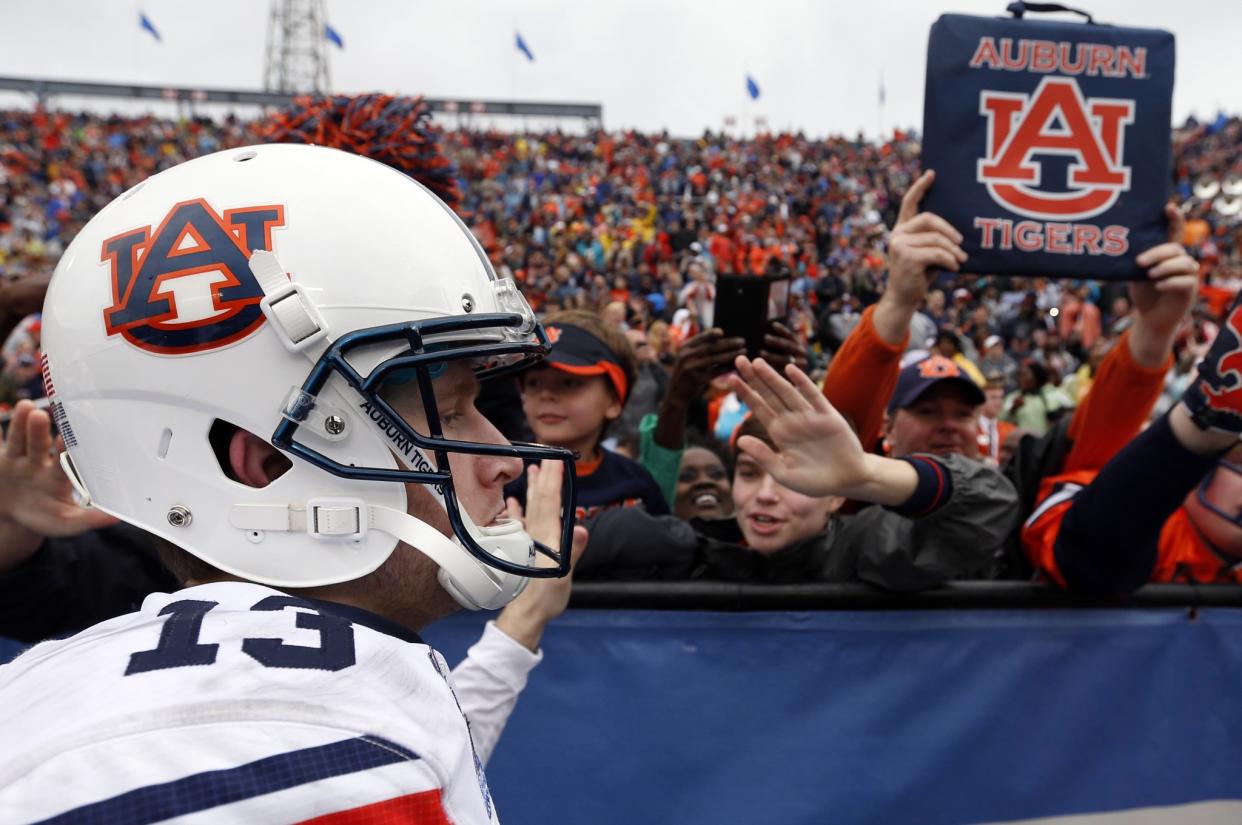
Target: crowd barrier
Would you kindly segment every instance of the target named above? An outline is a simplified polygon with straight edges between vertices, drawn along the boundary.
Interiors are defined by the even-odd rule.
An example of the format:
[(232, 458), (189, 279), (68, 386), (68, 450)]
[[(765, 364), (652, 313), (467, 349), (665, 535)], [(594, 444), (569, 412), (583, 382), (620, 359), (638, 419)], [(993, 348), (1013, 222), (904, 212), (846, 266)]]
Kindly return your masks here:
[[(929, 825), (985, 822), (1164, 823), (1242, 822), (1242, 587), (1150, 586), (1121, 603), (1082, 603), (1044, 586), (1013, 583), (965, 583), (914, 596), (893, 596), (860, 585), (748, 586), (705, 584), (582, 585), (576, 585), (573, 608), (546, 631), (543, 662), (534, 672), (487, 771), (505, 825), (675, 823), (925, 823)], [(459, 614), (430, 627), (425, 635), (455, 663), (478, 635), (484, 615)]]

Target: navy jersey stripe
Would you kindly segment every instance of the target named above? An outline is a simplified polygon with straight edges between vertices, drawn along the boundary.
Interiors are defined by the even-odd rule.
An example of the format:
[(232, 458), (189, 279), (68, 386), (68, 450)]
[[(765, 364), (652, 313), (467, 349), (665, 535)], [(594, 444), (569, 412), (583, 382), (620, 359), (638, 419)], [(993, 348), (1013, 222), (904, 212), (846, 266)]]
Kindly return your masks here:
[(417, 754), (379, 737), (365, 736), (271, 756), (233, 768), (199, 773), (165, 783), (138, 788), (111, 798), (79, 807), (42, 821), (39, 825), (67, 823), (122, 823), (129, 825), (158, 822), (325, 779), (419, 758)]

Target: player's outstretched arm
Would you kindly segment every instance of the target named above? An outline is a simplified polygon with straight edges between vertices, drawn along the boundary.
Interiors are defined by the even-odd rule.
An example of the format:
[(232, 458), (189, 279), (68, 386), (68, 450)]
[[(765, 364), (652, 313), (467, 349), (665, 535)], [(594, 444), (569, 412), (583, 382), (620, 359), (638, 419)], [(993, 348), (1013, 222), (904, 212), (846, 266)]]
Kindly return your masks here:
[(6, 437), (0, 437), (0, 573), (5, 572), (27, 560), (41, 547), (45, 538), (73, 536), (116, 523), (116, 519), (100, 511), (80, 506), (74, 499), (71, 485), (59, 466), (51, 430), (51, 417), (31, 402), (22, 400), (14, 408)]
[[(537, 651), (542, 634), (548, 623), (563, 613), (567, 607), (572, 587), (572, 573), (562, 578), (532, 579), (520, 595), (503, 610), (496, 619), (496, 626), (507, 635), (533, 652)], [(516, 499), (509, 498), (508, 505), (510, 517), (522, 520), (531, 537), (550, 547), (558, 546), (561, 527), (561, 489), (564, 464), (558, 461), (543, 461), (539, 467), (531, 466), (528, 470), (527, 506), (524, 514)], [(574, 527), (571, 565), (575, 565), (586, 547), (588, 535), (584, 527)]]
[[(469, 722), (477, 754), (483, 763), (487, 763), (526, 684), (529, 672), (540, 662), (539, 643), (546, 625), (566, 610), (571, 590), (571, 576), (560, 578), (531, 580), (521, 594), (503, 610), (453, 672), (461, 708)], [(526, 513), (522, 511), (515, 498), (508, 501), (510, 517), (521, 519), (531, 536), (552, 547), (559, 542), (561, 484), (564, 464), (557, 461), (544, 461), (541, 467), (530, 466)], [(576, 564), (587, 544), (587, 530), (577, 526), (573, 533), (572, 562)]]
[(752, 411), (777, 446), (776, 451), (756, 437), (742, 436), (737, 447), (755, 460), (779, 482), (806, 495), (817, 496), (835, 495), (892, 506), (907, 502), (918, 486), (918, 473), (908, 462), (890, 459), (865, 452), (849, 424), (827, 400), (806, 374), (792, 364), (787, 366), (784, 378), (762, 359), (752, 361), (741, 355), (735, 362), (738, 373), (733, 380), (733, 388)]

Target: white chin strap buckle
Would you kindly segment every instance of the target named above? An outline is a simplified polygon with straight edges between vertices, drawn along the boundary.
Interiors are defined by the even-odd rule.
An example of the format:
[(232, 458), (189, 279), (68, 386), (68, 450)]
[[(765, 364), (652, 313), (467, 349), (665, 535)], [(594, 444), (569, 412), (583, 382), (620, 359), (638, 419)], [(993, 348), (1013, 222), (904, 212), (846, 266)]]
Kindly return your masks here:
[(365, 537), (368, 529), (368, 507), (361, 499), (328, 498), (317, 498), (306, 501), (306, 531), (312, 537), (321, 539), (358, 541)]
[(369, 507), (363, 500), (355, 498), (324, 498), (309, 499), (304, 508), (285, 504), (234, 504), (230, 511), (229, 522), (235, 528), (251, 531), (305, 532), (313, 538), (330, 541), (359, 541), (365, 538), (370, 526)]

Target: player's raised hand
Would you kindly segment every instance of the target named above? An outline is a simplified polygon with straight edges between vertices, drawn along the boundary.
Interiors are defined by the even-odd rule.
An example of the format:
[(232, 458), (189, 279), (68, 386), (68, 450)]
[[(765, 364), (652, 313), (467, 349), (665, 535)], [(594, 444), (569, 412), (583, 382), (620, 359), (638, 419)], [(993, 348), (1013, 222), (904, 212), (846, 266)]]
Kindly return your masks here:
[(18, 401), (11, 416), (7, 436), (0, 439), (0, 517), (45, 537), (67, 537), (116, 523), (116, 519), (98, 510), (81, 506), (74, 498), (71, 484), (59, 465), (58, 454), (64, 446), (57, 441), (55, 451), (51, 428), (51, 418), (47, 412), (36, 408), (32, 401)]
[(509, 516), (520, 521), (529, 535), (548, 547), (557, 547), (560, 541), (561, 529), (561, 493), (565, 463), (559, 461), (545, 460), (538, 465), (527, 467), (527, 491), (525, 512), (514, 497), (506, 501)]
[(1197, 295), (1199, 267), (1181, 243), (1185, 222), (1184, 216), (1175, 204), (1166, 204), (1165, 209), (1169, 240), (1144, 251), (1136, 257), (1136, 263), (1147, 270), (1147, 280), (1130, 282), (1130, 291), (1136, 314), (1136, 320), (1149, 325), (1153, 331), (1171, 335), (1185, 317)]
[(935, 269), (943, 269), (957, 272), (967, 257), (960, 245), (963, 239), (960, 233), (941, 217), (929, 212), (919, 212), (919, 206), (935, 179), (935, 172), (930, 170), (923, 173), (903, 196), (897, 221), (889, 237), (889, 278), (885, 293), (888, 299), (916, 309), (922, 302)]
[(824, 397), (813, 381), (794, 365), (787, 365), (784, 378), (762, 359), (751, 361), (743, 356), (735, 361), (738, 374), (732, 380), (733, 388), (763, 426), (776, 446), (776, 451), (756, 437), (742, 436), (737, 447), (756, 461), (779, 483), (810, 496), (849, 495), (866, 482), (868, 475), (866, 456), (857, 437), (845, 419)]
[[(496, 621), (499, 628), (512, 638), (534, 652), (547, 623), (563, 613), (568, 604), (572, 588), (572, 574), (561, 578), (531, 579), (520, 595), (501, 612)], [(509, 517), (520, 520), (533, 538), (550, 547), (559, 546), (561, 526), (561, 490), (565, 464), (559, 461), (545, 460), (540, 465), (528, 467), (527, 503), (525, 513), (515, 498), (507, 499)], [(571, 555), (571, 569), (577, 562), (587, 546), (588, 532), (583, 526), (574, 527)], [(552, 564), (551, 560), (541, 555), (537, 558), (541, 564)]]

